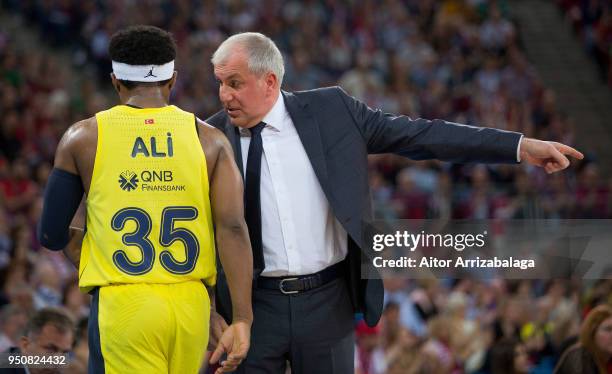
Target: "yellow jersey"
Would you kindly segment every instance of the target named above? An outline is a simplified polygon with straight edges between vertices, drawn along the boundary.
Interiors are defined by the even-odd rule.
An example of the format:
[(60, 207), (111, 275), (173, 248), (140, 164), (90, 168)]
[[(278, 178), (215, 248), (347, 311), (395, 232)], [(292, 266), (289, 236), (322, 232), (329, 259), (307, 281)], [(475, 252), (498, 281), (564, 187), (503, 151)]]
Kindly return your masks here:
[(79, 272), (79, 286), (86, 290), (94, 286), (133, 283), (174, 283), (193, 280), (202, 280), (209, 285), (213, 285), (216, 277), (214, 238), (206, 160), (197, 133), (195, 116), (174, 106), (141, 109), (120, 105), (96, 114), (98, 137), (95, 161), (87, 202), (87, 228), (82, 247)]

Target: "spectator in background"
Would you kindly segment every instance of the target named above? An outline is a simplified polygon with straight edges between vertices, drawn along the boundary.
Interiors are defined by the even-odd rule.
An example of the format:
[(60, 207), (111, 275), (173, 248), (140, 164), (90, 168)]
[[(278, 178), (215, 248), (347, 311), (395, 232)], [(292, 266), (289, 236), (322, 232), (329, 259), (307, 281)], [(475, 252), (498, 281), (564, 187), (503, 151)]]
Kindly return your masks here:
[(34, 301), (36, 310), (46, 307), (57, 307), (61, 305), (62, 298), (61, 287), (61, 279), (58, 274), (56, 269), (50, 261), (44, 261), (44, 260), (37, 263), (34, 273), (33, 281), (35, 285)]
[(10, 228), (7, 216), (2, 209), (2, 200), (0, 197), (0, 268), (4, 268), (9, 264), (11, 257), (12, 241), (10, 233)]
[(27, 313), (19, 307), (15, 305), (7, 304), (2, 309), (0, 312), (0, 352), (3, 352), (12, 347), (17, 346), (20, 337), (26, 325), (28, 318)]
[(427, 332), (425, 323), (420, 314), (415, 304), (408, 293), (407, 287), (407, 283), (404, 279), (397, 277), (393, 277), (391, 278), (386, 278), (384, 283), (385, 291), (385, 305), (392, 303), (398, 305), (399, 321), (402, 327), (412, 332), (418, 336), (424, 336)]
[(504, 339), (494, 345), (491, 350), (491, 374), (525, 374), (529, 373), (530, 367), (529, 356), (525, 346), (515, 339)]
[(515, 32), (513, 25), (507, 20), (503, 18), (497, 6), (491, 6), (489, 13), (489, 17), (485, 21), (480, 28), (480, 41), (485, 48), (496, 51), (500, 51), (510, 44), (514, 36)]
[(498, 308), (498, 316), (495, 320), (493, 326), (495, 336), (494, 341), (510, 338), (520, 338), (520, 327), (524, 318), (524, 313), (529, 301), (527, 300), (522, 300), (515, 297), (513, 298), (506, 298)]
[(470, 188), (461, 189), (461, 195), (465, 195), (458, 199), (458, 206), (456, 218), (479, 219), (485, 219), (496, 216), (496, 205), (500, 205), (497, 197), (490, 180), (489, 171), (487, 167), (483, 165), (477, 165), (472, 169), (471, 178), (471, 183)]
[(605, 214), (608, 208), (607, 206), (610, 192), (604, 184), (600, 182), (599, 168), (594, 164), (587, 164), (582, 170), (579, 175), (579, 180), (575, 195), (575, 208), (574, 217), (579, 218), (590, 219), (599, 217)]
[(557, 176), (553, 176), (549, 181), (546, 195), (542, 198), (542, 207), (544, 216), (549, 219), (558, 219), (569, 216), (573, 208), (574, 200), (567, 182), (564, 178), (560, 178)]
[(81, 292), (78, 286), (78, 278), (69, 279), (64, 287), (63, 293), (62, 300), (61, 304), (65, 306), (71, 313), (74, 317), (78, 319), (85, 318), (89, 315), (89, 306), (90, 296)]
[(286, 83), (301, 89), (299, 90), (313, 89), (327, 82), (324, 74), (311, 60), (308, 51), (302, 50), (297, 50), (287, 64), (287, 70), (292, 78)]
[(88, 338), (88, 318), (83, 318), (79, 320), (76, 329), (76, 335), (73, 352), (73, 356), (64, 374), (82, 374), (87, 372), (89, 355)]
[(464, 369), (470, 373), (481, 367), (485, 356), (486, 348), (484, 344), (484, 340), (476, 320), (468, 317), (469, 299), (467, 295), (460, 291), (455, 291), (449, 295), (444, 312), (444, 316), (448, 319), (449, 323), (452, 328), (451, 344), (456, 355), (459, 361), (463, 363)]
[[(356, 97), (362, 100), (366, 99), (372, 95), (381, 91), (383, 86), (383, 82), (380, 76), (372, 67), (372, 57), (364, 51), (358, 51), (356, 59), (356, 66), (342, 75), (339, 80), (339, 84)], [(310, 88), (318, 88), (315, 86), (311, 86)]]
[(419, 189), (414, 175), (411, 171), (411, 169), (404, 169), (398, 173), (396, 180), (397, 187), (396, 192), (393, 198), (397, 212), (397, 216), (406, 219), (417, 219), (426, 217), (430, 203), (430, 195)]
[(560, 359), (558, 364), (555, 370), (555, 374), (572, 374), (576, 373), (589, 374), (603, 374), (612, 372), (612, 308), (608, 305), (600, 305), (593, 309), (587, 316), (581, 329), (579, 343), (567, 349)]
[(356, 335), (357, 347), (355, 351), (359, 365), (358, 369), (361, 374), (373, 374), (377, 373), (373, 369), (374, 350), (378, 345), (381, 339), (380, 330), (379, 326), (369, 327), (363, 320), (358, 322), (356, 329)]
[[(37, 356), (46, 355), (66, 355), (70, 353), (73, 346), (75, 330), (75, 324), (70, 315), (62, 309), (50, 308), (44, 308), (35, 313), (29, 321), (17, 347), (11, 347), (9, 351), (11, 354)], [(8, 372), (14, 374), (43, 374), (60, 373), (59, 369), (22, 368), (24, 369), (14, 369)]]
[[(318, 85), (333, 85), (345, 73), (355, 68), (359, 50), (371, 55), (370, 70), (381, 82), (380, 92), (368, 92), (364, 98), (369, 105), (393, 113), (404, 113), (414, 117), (436, 117), (468, 124), (488, 123), (496, 127), (573, 144), (571, 119), (561, 115), (553, 92), (544, 86), (516, 40), (518, 27), (508, 19), (508, 0), (423, 0), (351, 2), (341, 1), (252, 1), (248, 7), (242, 2), (199, 2), (159, 0), (150, 12), (142, 12), (140, 2), (119, 1), (115, 2), (64, 0), (39, 2), (0, 1), (1, 13), (21, 20), (23, 31), (40, 31), (41, 39), (26, 47), (0, 24), (0, 139), (0, 275), (2, 290), (0, 303), (15, 305), (34, 314), (33, 294), (41, 295), (34, 273), (40, 262), (52, 262), (65, 296), (63, 303), (73, 310), (80, 309), (69, 280), (77, 272), (63, 257), (53, 258), (31, 237), (31, 223), (38, 218), (37, 204), (46, 181), (44, 164), (51, 165), (58, 140), (68, 124), (109, 107), (113, 92), (105, 92), (96, 77), (105, 83), (108, 78), (106, 44), (112, 31), (132, 23), (153, 24), (173, 31), (178, 40), (180, 73), (172, 101), (204, 119), (218, 109), (217, 88), (209, 64), (200, 64), (226, 36), (249, 28), (269, 34), (277, 42), (288, 64), (284, 90), (295, 90), (323, 79)], [(612, 191), (612, 180), (603, 178), (603, 170), (593, 179), (591, 169), (603, 166), (592, 160), (573, 165), (567, 173), (548, 176), (536, 169), (499, 165), (478, 170), (468, 165), (419, 165), (439, 179), (434, 194), (413, 183), (429, 205), (410, 211), (418, 218), (504, 217), (515, 181), (524, 173), (540, 205), (540, 214), (547, 218), (612, 218), (612, 192), (594, 199), (603, 190)], [(546, 297), (538, 281), (521, 283), (520, 297), (484, 281), (481, 285), (492, 292), (491, 300), (467, 316), (482, 325), (483, 319), (495, 320), (495, 331), (517, 337), (519, 329), (537, 318), (523, 311)], [(424, 324), (442, 310), (450, 286), (443, 281), (401, 282), (397, 293), (403, 332), (407, 325), (424, 340), (430, 336)], [(403, 169), (415, 169), (417, 163), (406, 163), (386, 154), (368, 158), (376, 218), (402, 218), (403, 207), (396, 210), (397, 176)], [(568, 11), (590, 51), (601, 50), (601, 62), (609, 61), (609, 17), (605, 17), (607, 0), (558, 0)], [(22, 211), (8, 209), (2, 187), (15, 183), (13, 161), (25, 160), (28, 177), (38, 191)], [(416, 343), (389, 364), (388, 374), (407, 374), (419, 368), (426, 373), (437, 373), (437, 361), (422, 351)], [(581, 283), (581, 309), (585, 314), (599, 303), (612, 301), (611, 280), (599, 280), (595, 284)], [(309, 79), (299, 79), (289, 65), (309, 59)], [(508, 37), (489, 43), (489, 29), (497, 23), (500, 30), (515, 29)], [(556, 329), (562, 340), (569, 336), (562, 327), (568, 322), (574, 330), (578, 316), (574, 311), (572, 321), (561, 321)], [(602, 68), (612, 87), (612, 64)], [(481, 87), (492, 92), (492, 97), (474, 95)], [(484, 68), (491, 59), (496, 61), (493, 69)], [(487, 71), (479, 81), (476, 74)], [(55, 47), (44, 48), (50, 40)]]
[(453, 325), (451, 320), (447, 317), (443, 316), (438, 316), (428, 320), (428, 333), (429, 337), (423, 346), (423, 350), (434, 357), (441, 365), (444, 373), (461, 374), (461, 365), (459, 361), (458, 355), (455, 349), (461, 347), (454, 347), (452, 339), (458, 331), (459, 327)]
[(18, 159), (13, 162), (8, 179), (0, 180), (0, 191), (3, 195), (3, 199), (9, 212), (14, 213), (23, 213), (29, 206), (33, 202), (39, 191), (35, 183), (30, 178), (30, 173), (28, 165), (24, 159)]
[(381, 335), (379, 344), (374, 350), (371, 355), (370, 366), (369, 370), (370, 374), (384, 374), (388, 372), (390, 362), (397, 360), (398, 356), (402, 355), (405, 349), (410, 349), (418, 342), (418, 338), (400, 324), (399, 315), (399, 303), (390, 302), (385, 305), (381, 322)]
[(577, 34), (583, 41), (587, 50), (592, 56), (598, 65), (602, 79), (605, 82), (612, 88), (612, 6), (608, 0), (557, 0), (562, 9), (567, 13), (567, 17)]

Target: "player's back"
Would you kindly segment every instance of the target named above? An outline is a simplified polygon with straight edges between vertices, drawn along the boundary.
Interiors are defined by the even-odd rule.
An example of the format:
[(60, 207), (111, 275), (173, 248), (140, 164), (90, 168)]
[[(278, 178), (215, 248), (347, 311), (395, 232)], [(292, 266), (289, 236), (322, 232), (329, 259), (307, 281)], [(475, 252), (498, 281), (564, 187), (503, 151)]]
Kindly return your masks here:
[(97, 114), (97, 149), (87, 199), (87, 229), (81, 253), (79, 283), (82, 288), (127, 283), (172, 283), (202, 279), (209, 284), (214, 283), (215, 269), (214, 240), (209, 195), (209, 187), (205, 156), (198, 138), (194, 115), (173, 106), (143, 109), (120, 105)]

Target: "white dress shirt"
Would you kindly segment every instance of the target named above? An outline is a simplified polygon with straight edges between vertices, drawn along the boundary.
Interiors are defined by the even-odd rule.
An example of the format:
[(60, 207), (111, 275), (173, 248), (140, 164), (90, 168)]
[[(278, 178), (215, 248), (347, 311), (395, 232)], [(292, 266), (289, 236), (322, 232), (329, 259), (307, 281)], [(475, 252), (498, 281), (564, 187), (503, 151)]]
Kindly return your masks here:
[[(262, 132), (263, 153), (261, 167), (260, 197), (261, 201), (263, 251), (265, 264), (263, 276), (303, 275), (317, 272), (343, 260), (347, 253), (347, 233), (335, 217), (321, 187), (296, 130), (295, 126), (286, 109), (282, 95), (280, 94), (272, 109), (263, 119), (266, 125)], [(243, 168), (245, 175), (250, 141), (250, 130), (240, 129)]]
[[(347, 233), (335, 217), (321, 187), (296, 130), (295, 126), (286, 109), (282, 94), (280, 93), (276, 103), (263, 119), (266, 125), (262, 132), (263, 153), (261, 167), (260, 194), (262, 221), (262, 236), (265, 267), (262, 276), (306, 275), (317, 272), (343, 260), (347, 253)], [(246, 176), (247, 161), (251, 135), (248, 129), (240, 128), (240, 134), (243, 168)], [(517, 151), (517, 161), (520, 162), (520, 139)]]

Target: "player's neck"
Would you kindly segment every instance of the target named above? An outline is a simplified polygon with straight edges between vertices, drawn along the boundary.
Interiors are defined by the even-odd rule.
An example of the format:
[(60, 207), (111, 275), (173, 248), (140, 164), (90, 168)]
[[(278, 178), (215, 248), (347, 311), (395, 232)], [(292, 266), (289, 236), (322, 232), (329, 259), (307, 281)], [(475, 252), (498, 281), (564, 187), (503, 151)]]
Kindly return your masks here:
[(158, 89), (134, 89), (124, 96), (119, 97), (122, 104), (134, 106), (142, 108), (154, 108), (163, 107), (168, 105), (168, 98)]

